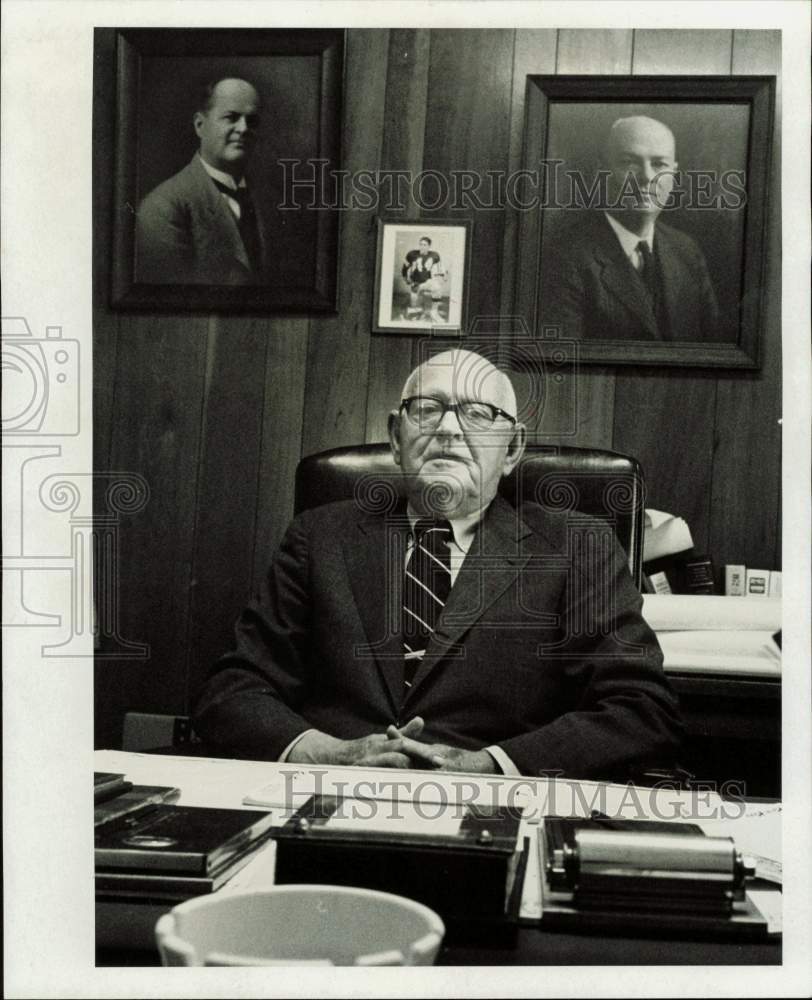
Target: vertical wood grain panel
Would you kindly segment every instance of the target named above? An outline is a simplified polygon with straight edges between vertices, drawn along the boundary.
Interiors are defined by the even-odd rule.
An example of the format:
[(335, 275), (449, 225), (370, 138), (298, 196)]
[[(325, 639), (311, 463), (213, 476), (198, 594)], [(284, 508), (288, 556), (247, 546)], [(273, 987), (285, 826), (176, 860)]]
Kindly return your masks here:
[(192, 555), (194, 539), (201, 408), (203, 402), (207, 318), (187, 315), (149, 316), (121, 315), (119, 325), (118, 376), (113, 410), (110, 469), (141, 474), (150, 486), (150, 499), (144, 510), (121, 521), (120, 561), (117, 569), (121, 590), (121, 628), (126, 640), (149, 643), (152, 653), (147, 661), (101, 661), (96, 677), (97, 709), (101, 719), (96, 738), (114, 745), (119, 739), (123, 711), (130, 709), (164, 712), (184, 712), (187, 699), (185, 671)]
[(716, 74), (726, 75), (731, 73), (731, 56), (732, 34), (731, 30), (703, 29), (639, 29), (634, 32), (633, 68), (634, 74), (664, 74), (687, 75)]
[[(339, 315), (312, 320), (308, 348), (307, 378), (302, 453), (307, 455), (327, 448), (364, 441), (365, 434), (371, 312), (376, 236), (376, 213), (356, 210), (342, 213), (340, 234)], [(349, 33), (346, 54), (346, 85), (344, 123), (344, 170), (376, 170), (380, 162), (389, 32), (380, 30), (360, 30)]]
[[(557, 41), (557, 32), (553, 29), (520, 29), (515, 31), (512, 62), (512, 74), (508, 160), (508, 170), (511, 175), (522, 167), (525, 118), (525, 98), (528, 74), (550, 74), (555, 73)], [(514, 289), (517, 258), (521, 259), (523, 248), (517, 248), (518, 220), (518, 209), (507, 203), (504, 212), (503, 263), (500, 313), (504, 316), (511, 315), (514, 305)]]
[(193, 556), (188, 639), (187, 688), (190, 700), (211, 664), (230, 644), (231, 626), (250, 595), (253, 566), (253, 554), (264, 383), (264, 367), (268, 320), (236, 316), (220, 316), (210, 319), (196, 497), (195, 547)]
[[(504, 30), (433, 30), (429, 76), (429, 103), (426, 121), (424, 168), (438, 171), (449, 178), (451, 171), (464, 169), (476, 172), (485, 184), (488, 170), (505, 171), (508, 165), (508, 153), (512, 75), (513, 32)], [(500, 305), (503, 225), (503, 212), (498, 209), (479, 209), (473, 206), (453, 211), (444, 210), (442, 217), (468, 218), (473, 221), (472, 251), (469, 262), (468, 327), (477, 316), (496, 317)]]
[(561, 74), (627, 74), (631, 72), (633, 36), (632, 30), (620, 29), (559, 29), (557, 65), (556, 73)]
[[(381, 170), (407, 170), (413, 178), (422, 169), (426, 111), (428, 99), (428, 83), (430, 32), (425, 29), (394, 29), (390, 31)], [(395, 404), (402, 386), (411, 369), (412, 338), (407, 336), (376, 336), (371, 337), (365, 440), (369, 442), (385, 441), (387, 437), (386, 421), (389, 409)], [(418, 219), (421, 213), (412, 196), (412, 186), (404, 186), (405, 211), (396, 214), (405, 221)], [(382, 204), (382, 214), (395, 217), (392, 207)]]
[[(557, 45), (557, 32), (553, 29), (519, 29), (514, 34), (508, 155), (508, 171), (510, 175), (522, 168), (525, 121), (525, 99), (528, 74), (553, 74), (555, 70)], [(518, 266), (535, 267), (536, 253), (528, 253), (528, 248), (519, 246), (519, 209), (507, 202), (504, 209), (503, 257), (500, 305), (500, 316), (507, 317), (514, 313), (516, 275)], [(517, 370), (510, 374), (516, 391), (520, 417), (527, 424), (529, 444), (536, 442), (536, 429), (541, 412), (538, 377), (533, 371)]]
[[(633, 454), (640, 460), (646, 477), (648, 495), (647, 506), (662, 509), (685, 518), (691, 530), (696, 550), (705, 552), (711, 547), (710, 526), (713, 465), (716, 377), (703, 373), (659, 372), (654, 369), (636, 369), (616, 375), (614, 445), (616, 450)], [(635, 32), (633, 70), (634, 74), (661, 73), (701, 74), (730, 73), (732, 33), (728, 31), (664, 31), (642, 30)]]
[(262, 419), (261, 451), (259, 456), (257, 514), (254, 544), (253, 589), (257, 587), (293, 513), (295, 471), (299, 460), (303, 418), (308, 334), (308, 319), (287, 319), (279, 318), (270, 321), (267, 338)]
[(777, 74), (774, 152), (771, 167), (768, 237), (766, 247), (764, 327), (761, 344), (761, 370), (757, 373), (722, 375), (718, 381), (711, 526), (712, 548), (719, 572), (725, 563), (740, 563), (761, 568), (777, 568), (781, 566), (780, 531), (781, 413), (781, 332), (780, 119), (780, 31), (735, 31), (733, 46), (733, 73)]

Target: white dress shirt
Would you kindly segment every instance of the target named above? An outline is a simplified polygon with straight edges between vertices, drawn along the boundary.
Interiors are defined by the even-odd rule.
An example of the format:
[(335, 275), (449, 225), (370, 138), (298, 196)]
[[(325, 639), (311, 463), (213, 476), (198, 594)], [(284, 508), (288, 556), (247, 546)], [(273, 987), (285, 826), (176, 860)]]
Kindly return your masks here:
[(605, 216), (617, 237), (625, 254), (638, 274), (643, 269), (643, 263), (642, 256), (637, 245), (642, 241), (647, 243), (652, 254), (653, 252), (654, 224), (652, 223), (644, 234), (640, 235), (632, 232), (622, 225), (610, 214), (606, 211)]
[[(239, 189), (245, 189), (247, 186), (244, 176), (238, 184), (231, 175), (213, 167), (204, 160), (202, 156), (199, 156), (201, 164), (208, 175), (213, 179), (235, 191)], [(226, 203), (237, 220), (240, 220), (242, 210), (240, 205), (236, 198), (231, 197), (225, 192), (218, 190), (220, 195)]]

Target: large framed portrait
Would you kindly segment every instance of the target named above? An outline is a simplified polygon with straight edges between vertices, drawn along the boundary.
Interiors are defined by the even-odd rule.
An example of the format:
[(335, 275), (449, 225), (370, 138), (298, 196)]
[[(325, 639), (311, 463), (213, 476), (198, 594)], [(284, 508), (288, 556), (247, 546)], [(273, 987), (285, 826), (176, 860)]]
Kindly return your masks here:
[(375, 333), (411, 334), (432, 331), (458, 335), (464, 327), (467, 293), (468, 259), (471, 236), (471, 221), (411, 223), (379, 219), (372, 329)]
[(516, 287), (516, 311), (532, 326), (547, 351), (560, 350), (557, 340), (574, 343), (581, 362), (758, 368), (763, 315), (765, 243), (774, 106), (774, 77), (682, 77), (528, 76), (523, 165), (511, 194), (518, 212), (519, 262)]
[(111, 302), (115, 307), (273, 312), (334, 312), (336, 308), (338, 221), (335, 188), (340, 163), (344, 30), (327, 29), (119, 29), (116, 36), (117, 82), (115, 135), (116, 141)]

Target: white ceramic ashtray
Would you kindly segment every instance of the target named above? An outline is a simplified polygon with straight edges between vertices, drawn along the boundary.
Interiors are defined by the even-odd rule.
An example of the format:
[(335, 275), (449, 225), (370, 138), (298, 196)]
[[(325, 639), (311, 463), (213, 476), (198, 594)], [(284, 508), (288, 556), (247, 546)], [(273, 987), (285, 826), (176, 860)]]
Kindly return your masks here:
[(264, 890), (207, 895), (180, 904), (159, 919), (154, 930), (164, 966), (245, 966), (262, 965), (419, 966), (433, 964), (446, 930), (439, 915), (424, 905), (397, 895), (360, 888), (325, 885), (285, 885)]

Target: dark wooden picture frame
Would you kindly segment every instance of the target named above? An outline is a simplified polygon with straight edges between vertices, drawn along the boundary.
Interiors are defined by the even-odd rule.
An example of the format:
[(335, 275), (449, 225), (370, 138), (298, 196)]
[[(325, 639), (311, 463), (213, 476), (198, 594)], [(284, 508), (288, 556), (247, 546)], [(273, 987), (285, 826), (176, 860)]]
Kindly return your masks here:
[[(117, 84), (115, 133), (116, 137), (111, 304), (118, 308), (257, 312), (262, 313), (331, 313), (336, 311), (339, 210), (335, 192), (336, 173), (340, 168), (345, 31), (341, 29), (118, 29), (116, 35)], [(147, 193), (194, 162), (198, 144), (192, 122), (201, 89), (209, 82), (227, 77), (248, 78), (260, 95), (260, 126), (248, 176), (261, 225), (263, 270), (253, 283), (235, 284), (226, 276), (221, 285), (205, 279), (180, 282), (170, 275), (165, 282), (139, 280), (136, 246), (136, 213)]]
[[(524, 195), (517, 196), (519, 266), (515, 290), (515, 312), (529, 324), (544, 352), (552, 357), (569, 340), (581, 363), (758, 369), (764, 310), (765, 239), (774, 113), (775, 78), (771, 76), (730, 77), (630, 76), (527, 76), (523, 160)], [(680, 296), (670, 289), (664, 337), (657, 326), (649, 336), (632, 336), (632, 326), (624, 330), (594, 322), (602, 314), (599, 297), (610, 298), (614, 291), (609, 280), (636, 281), (630, 262), (618, 255), (620, 241), (611, 231), (595, 198), (604, 137), (615, 119), (639, 114), (665, 123), (676, 139), (675, 190), (654, 227), (662, 225), (673, 235), (675, 252), (699, 263), (715, 293), (718, 321), (703, 331), (675, 310), (693, 308), (696, 316), (708, 314), (691, 301), (694, 271), (685, 269)], [(536, 202), (527, 197), (532, 182)], [(668, 314), (675, 317), (668, 331)]]
[[(410, 335), (414, 336), (433, 332), (447, 336), (460, 335), (465, 328), (469, 282), (472, 224), (469, 220), (441, 220), (409, 221), (379, 218), (376, 257), (372, 329), (374, 333)], [(427, 265), (420, 265), (420, 247), (425, 247)], [(418, 281), (410, 280), (410, 269), (416, 269), (411, 277), (423, 279)]]

